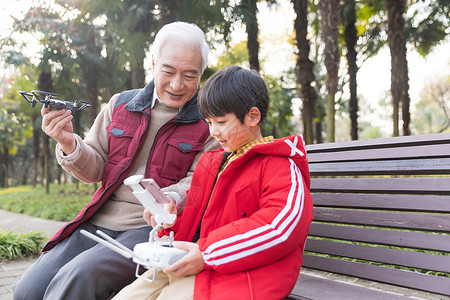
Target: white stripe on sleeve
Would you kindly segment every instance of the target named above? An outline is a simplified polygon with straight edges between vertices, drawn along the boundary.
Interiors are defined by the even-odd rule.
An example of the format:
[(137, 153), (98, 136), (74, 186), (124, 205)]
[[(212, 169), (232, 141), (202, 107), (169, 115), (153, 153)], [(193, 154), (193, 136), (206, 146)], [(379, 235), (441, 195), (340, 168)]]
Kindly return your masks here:
[(304, 201), (304, 190), (302, 176), (299, 169), (292, 159), (288, 158), (290, 162), (291, 186), (287, 200), (286, 205), (274, 219), (271, 223), (254, 229), (245, 233), (230, 237), (212, 244), (204, 251), (203, 256), (206, 264), (211, 265), (219, 265), (227, 263), (252, 255), (281, 243), (288, 238), (297, 225), (302, 214)]

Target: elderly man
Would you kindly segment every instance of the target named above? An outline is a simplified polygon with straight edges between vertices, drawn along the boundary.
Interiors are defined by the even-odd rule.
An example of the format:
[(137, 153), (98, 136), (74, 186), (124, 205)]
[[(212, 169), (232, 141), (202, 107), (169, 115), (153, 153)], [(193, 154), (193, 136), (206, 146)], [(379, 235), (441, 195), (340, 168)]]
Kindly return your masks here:
[(13, 286), (14, 299), (108, 299), (134, 279), (135, 263), (79, 234), (81, 229), (94, 233), (98, 228), (129, 248), (148, 239), (151, 228), (142, 217), (144, 209), (122, 182), (129, 175), (141, 174), (156, 181), (178, 208), (182, 208), (192, 174), (201, 152), (220, 147), (209, 135), (208, 127), (198, 112), (197, 96), (200, 79), (206, 67), (209, 50), (202, 31), (195, 25), (182, 22), (176, 22), (163, 26), (156, 36), (152, 49), (152, 61), (154, 80), (142, 89), (127, 91), (114, 95), (97, 117), (84, 141), (73, 132), (71, 111), (42, 109), (42, 130), (58, 142), (56, 152), (58, 163), (67, 171), (84, 182), (101, 182), (101, 186), (95, 193), (91, 202), (83, 208), (74, 220), (63, 227), (44, 247), (45, 252), (23, 275)]

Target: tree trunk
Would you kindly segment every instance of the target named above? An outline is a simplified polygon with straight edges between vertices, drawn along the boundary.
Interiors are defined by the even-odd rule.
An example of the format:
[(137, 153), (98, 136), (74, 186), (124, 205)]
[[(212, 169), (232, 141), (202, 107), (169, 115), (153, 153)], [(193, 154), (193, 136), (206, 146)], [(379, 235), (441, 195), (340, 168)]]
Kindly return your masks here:
[(337, 91), (339, 63), (340, 57), (338, 43), (340, 15), (340, 6), (338, 1), (334, 0), (320, 0), (319, 5), (321, 20), (323, 39), (325, 44), (324, 55), (325, 66), (327, 70), (327, 73), (325, 81), (326, 89), (327, 115), (327, 142), (335, 142), (335, 95)]
[(136, 89), (141, 88), (145, 86), (145, 70), (143, 65), (143, 61), (139, 64), (133, 65), (131, 69), (131, 76), (132, 80), (131, 85), (132, 83), (132, 89)]
[(22, 179), (20, 184), (23, 185), (27, 185), (29, 181), (29, 166), (28, 161), (29, 157), (25, 155), (22, 156), (22, 161), (21, 163), (24, 168), (22, 168), (26, 171), (22, 172)]
[(322, 134), (322, 122), (315, 122), (316, 141), (316, 143), (320, 144), (323, 143), (323, 138), (321, 132)]
[(410, 100), (408, 92), (409, 88), (408, 68), (407, 64), (406, 51), (405, 26), (405, 21), (403, 15), (405, 13), (406, 3), (404, 0), (386, 0), (386, 8), (388, 15), (388, 41), (391, 57), (391, 89), (393, 108), (393, 136), (399, 136), (399, 117), (400, 105), (401, 105), (403, 124), (403, 135), (410, 135), (409, 125), (410, 121), (410, 111), (409, 113)]
[[(42, 135), (43, 139), (43, 182), (45, 185), (46, 192), (48, 195), (50, 191), (50, 187), (51, 177), (49, 164), (50, 158), (50, 143), (48, 135), (44, 134)], [(38, 90), (50, 92), (54, 92), (53, 80), (49, 71), (41, 71), (38, 80)]]
[[(145, 85), (146, 74), (144, 66), (145, 53), (145, 49), (140, 50), (136, 49), (132, 55), (135, 58), (130, 60), (131, 68), (131, 88), (134, 89), (143, 88)], [(133, 34), (138, 34), (142, 33), (146, 35), (150, 35), (155, 29), (154, 17), (152, 13), (148, 13), (139, 20), (136, 25)], [(173, 18), (175, 22), (175, 17), (171, 16), (170, 15), (169, 11), (174, 10), (174, 8), (170, 8), (165, 5), (173, 4), (175, 3), (168, 3), (171, 1), (159, 1), (162, 14), (164, 11), (164, 19), (168, 13), (169, 15), (169, 19)], [(142, 8), (150, 12), (154, 9), (154, 4), (151, 0)], [(131, 7), (135, 5), (134, 3), (130, 3)]]
[(46, 194), (50, 194), (50, 184), (51, 178), (49, 162), (50, 160), (50, 143), (49, 136), (45, 134), (43, 136), (43, 175)]
[(9, 149), (7, 145), (5, 143), (3, 146), (4, 168), (4, 187), (7, 188), (9, 187)]
[(294, 27), (296, 34), (296, 42), (298, 53), (295, 70), (297, 75), (298, 95), (302, 101), (303, 105), (301, 110), (302, 114), (304, 133), (303, 133), (306, 144), (314, 144), (314, 127), (315, 109), (317, 97), (316, 90), (310, 85), (315, 79), (314, 71), (313, 73), (314, 66), (313, 62), (309, 59), (310, 47), (310, 43), (307, 37), (308, 21), (307, 17), (308, 11), (308, 0), (292, 0), (296, 14), (296, 18), (294, 23)]
[(160, 8), (161, 13), (160, 15), (159, 26), (160, 28), (167, 24), (171, 23), (177, 20), (176, 11), (176, 0), (160, 0), (158, 1), (158, 5)]
[(260, 71), (259, 54), (259, 45), (258, 36), (259, 28), (258, 30), (257, 11), (257, 0), (243, 0), (242, 4), (244, 11), (244, 21), (248, 38), (247, 45), (248, 52), (249, 58), (250, 69), (256, 70), (258, 72)]
[(95, 33), (93, 28), (89, 26), (87, 34), (87, 46), (89, 50), (90, 54), (82, 57), (82, 64), (81, 66), (86, 87), (85, 89), (86, 99), (91, 105), (89, 109), (89, 125), (93, 124), (99, 110), (98, 99), (98, 67), (97, 63), (90, 58), (90, 56), (100, 56), (100, 51), (97, 47), (95, 41)]
[(343, 23), (344, 23), (344, 37), (347, 50), (346, 58), (348, 63), (349, 85), (350, 92), (349, 107), (349, 112), (351, 124), (351, 128), (350, 135), (352, 140), (358, 140), (358, 109), (357, 86), (357, 74), (358, 70), (357, 63), (357, 53), (355, 49), (357, 41), (357, 31), (355, 26), (356, 22), (355, 0), (346, 0), (345, 5), (345, 11)]
[(39, 118), (40, 114), (37, 110), (33, 110), (32, 116), (33, 138), (33, 161), (32, 184), (33, 188), (35, 188), (37, 184), (39, 165), (39, 161), (40, 145), (39, 141), (40, 141), (41, 126), (40, 125)]

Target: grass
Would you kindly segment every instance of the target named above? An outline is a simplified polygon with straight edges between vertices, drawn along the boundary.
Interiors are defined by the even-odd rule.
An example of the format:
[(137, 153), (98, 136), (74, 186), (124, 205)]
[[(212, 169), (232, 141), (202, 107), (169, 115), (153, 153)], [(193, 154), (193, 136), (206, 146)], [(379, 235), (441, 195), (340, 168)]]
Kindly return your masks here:
[(62, 185), (54, 184), (50, 185), (50, 194), (45, 194), (45, 187), (39, 185), (34, 188), (31, 186), (20, 186), (0, 189), (0, 209), (18, 213), (22, 213), (30, 216), (59, 221), (71, 221), (77, 214), (91, 199), (93, 194), (92, 185), (82, 184), (80, 182), (78, 190), (74, 184), (66, 184)]
[(45, 240), (44, 236), (42, 232), (34, 232), (18, 233), (11, 231), (5, 231), (0, 229), (0, 261), (7, 259), (14, 259), (19, 257), (23, 257), (39, 253), (39, 252), (42, 247)]
[[(39, 185), (34, 188), (31, 186), (20, 186), (0, 189), (0, 209), (6, 210), (17, 213), (21, 213), (35, 217), (59, 221), (71, 221), (77, 214), (92, 198), (93, 190), (91, 186), (86, 184), (79, 184), (78, 190), (74, 184), (70, 184), (60, 185), (54, 184), (50, 186), (50, 194), (45, 194), (45, 187)], [(33, 255), (39, 253), (45, 241), (44, 233), (35, 231), (31, 232), (19, 233), (12, 231), (5, 231), (0, 229), (0, 260), (11, 259)]]

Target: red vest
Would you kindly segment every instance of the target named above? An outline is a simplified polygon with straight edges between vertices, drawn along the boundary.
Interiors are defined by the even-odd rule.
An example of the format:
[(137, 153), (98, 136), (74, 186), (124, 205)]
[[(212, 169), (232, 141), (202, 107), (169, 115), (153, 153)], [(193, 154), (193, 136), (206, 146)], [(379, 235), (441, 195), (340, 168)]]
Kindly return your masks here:
[[(88, 220), (127, 178), (147, 135), (151, 116), (150, 106), (154, 87), (153, 81), (142, 89), (128, 91), (121, 93), (114, 109), (110, 125), (106, 128), (109, 132), (108, 143), (109, 154), (103, 175), (101, 186), (98, 188), (89, 204), (80, 211), (74, 220), (63, 226), (45, 246), (43, 251), (48, 251), (59, 242), (70, 235), (78, 226)], [(164, 125), (158, 131), (147, 162), (145, 178), (154, 178), (160, 187), (164, 187), (176, 183), (185, 177), (197, 153), (203, 150), (203, 145), (209, 135), (209, 128), (199, 114), (197, 106), (197, 94), (189, 102), (184, 105), (179, 114)]]

